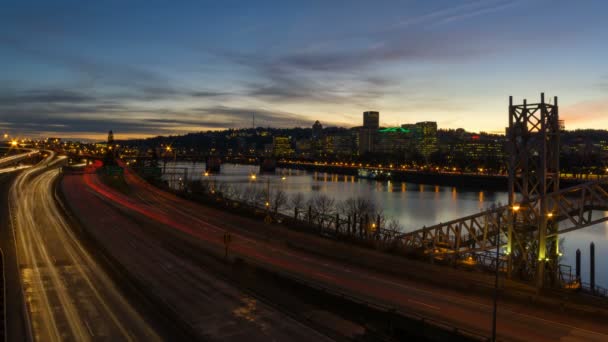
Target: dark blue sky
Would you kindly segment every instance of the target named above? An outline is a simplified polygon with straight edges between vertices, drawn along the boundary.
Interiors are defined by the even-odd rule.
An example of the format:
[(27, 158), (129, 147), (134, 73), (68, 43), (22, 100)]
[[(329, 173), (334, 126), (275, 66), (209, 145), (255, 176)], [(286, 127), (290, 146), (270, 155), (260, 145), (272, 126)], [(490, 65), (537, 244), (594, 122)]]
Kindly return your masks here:
[(568, 128), (583, 127), (608, 128), (608, 20), (608, 5), (599, 1), (386, 1), (55, 1), (2, 1), (0, 13), (0, 130), (16, 135), (66, 135), (74, 137), (98, 137), (113, 128), (119, 137), (180, 133), (210, 129), (251, 126), (251, 113), (256, 113), (257, 123), (264, 126), (310, 126), (316, 118), (325, 124), (360, 125), (363, 110), (380, 110), (382, 124), (389, 125), (435, 119), (442, 128), (464, 127), (469, 130), (502, 131), (507, 122), (507, 96), (537, 100), (540, 92), (560, 96), (560, 112)]

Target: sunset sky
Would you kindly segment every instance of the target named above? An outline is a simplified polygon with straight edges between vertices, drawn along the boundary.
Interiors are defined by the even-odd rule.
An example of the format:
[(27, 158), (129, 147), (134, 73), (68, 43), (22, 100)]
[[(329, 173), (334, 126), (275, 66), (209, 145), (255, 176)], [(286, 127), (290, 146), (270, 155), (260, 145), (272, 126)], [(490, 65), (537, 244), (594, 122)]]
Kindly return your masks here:
[(54, 135), (78, 138), (100, 138), (113, 128), (118, 138), (176, 134), (212, 129), (251, 127), (252, 112), (256, 115), (256, 125), (278, 127), (311, 126), (315, 119), (326, 125), (360, 126), (364, 110), (379, 110), (381, 124), (386, 126), (419, 121), (437, 121), (440, 128), (464, 128), (470, 131), (503, 131), (507, 123), (508, 96), (513, 94), (516, 103), (538, 100), (540, 92), (559, 97), (560, 113), (568, 128), (608, 128), (608, 4), (604, 1), (562, 1), (540, 0), (516, 1), (198, 1), (3, 1), (0, 11), (0, 132), (32, 137)]

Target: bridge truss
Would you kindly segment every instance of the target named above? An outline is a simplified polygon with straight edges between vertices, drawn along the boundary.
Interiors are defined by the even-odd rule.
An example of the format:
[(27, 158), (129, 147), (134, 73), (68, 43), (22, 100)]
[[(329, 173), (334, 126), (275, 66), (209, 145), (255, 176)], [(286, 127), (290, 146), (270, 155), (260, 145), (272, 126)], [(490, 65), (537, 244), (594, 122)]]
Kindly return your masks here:
[[(498, 264), (507, 275), (529, 280), (536, 279), (538, 287), (543, 287), (546, 283), (555, 284), (559, 274), (559, 235), (568, 232), (594, 225), (608, 220), (608, 178), (559, 190), (559, 127), (557, 97), (552, 104), (545, 103), (544, 94), (541, 94), (541, 103), (513, 105), (511, 97), (509, 107), (508, 149), (509, 153), (509, 204), (502, 206), (495, 206), (483, 212), (400, 235), (399, 239), (406, 248), (422, 250), (432, 258), (443, 257), (455, 261), (476, 259), (481, 262), (491, 261), (494, 266)], [(486, 258), (488, 252), (495, 249), (499, 244), (501, 251), (500, 258)]]

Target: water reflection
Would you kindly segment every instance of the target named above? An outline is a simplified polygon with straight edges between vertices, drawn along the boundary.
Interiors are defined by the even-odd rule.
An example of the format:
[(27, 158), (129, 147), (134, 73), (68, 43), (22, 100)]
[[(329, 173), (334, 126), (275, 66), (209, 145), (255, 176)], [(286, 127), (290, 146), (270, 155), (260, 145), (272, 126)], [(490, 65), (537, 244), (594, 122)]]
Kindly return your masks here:
[[(271, 189), (283, 189), (289, 196), (300, 192), (307, 199), (317, 194), (324, 194), (340, 201), (353, 197), (361, 197), (372, 200), (378, 208), (381, 208), (386, 216), (398, 220), (405, 231), (409, 231), (477, 213), (488, 208), (491, 204), (507, 203), (508, 196), (506, 192), (483, 191), (433, 185), (414, 184), (403, 182), (374, 181), (347, 176), (316, 172), (309, 173), (302, 170), (278, 170), (275, 174), (265, 175), (257, 175), (255, 182), (249, 179), (250, 173), (259, 171), (257, 166), (224, 164), (221, 174), (208, 176), (215, 182), (223, 182), (237, 186), (266, 187), (268, 183)], [(578, 247), (583, 255), (583, 280), (588, 281), (588, 263), (589, 243), (594, 240), (596, 248), (596, 278), (598, 284), (608, 287), (608, 223), (606, 223), (562, 235), (565, 237), (563, 264), (575, 265), (575, 252)], [(204, 164), (180, 163), (175, 164), (167, 163), (167, 170), (188, 168), (187, 179), (191, 180), (204, 178)], [(285, 180), (280, 179), (286, 174)], [(171, 180), (166, 175), (165, 180)]]

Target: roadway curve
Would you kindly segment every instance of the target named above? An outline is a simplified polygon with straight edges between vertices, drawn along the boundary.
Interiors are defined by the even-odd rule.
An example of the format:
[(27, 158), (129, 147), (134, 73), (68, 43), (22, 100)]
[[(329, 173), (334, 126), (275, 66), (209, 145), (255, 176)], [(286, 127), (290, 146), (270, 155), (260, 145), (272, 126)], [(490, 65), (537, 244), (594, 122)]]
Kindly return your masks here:
[(236, 287), (210, 273), (206, 266), (184, 256), (175, 236), (168, 236), (164, 232), (166, 228), (144, 215), (135, 215), (131, 212), (125, 213), (118, 203), (87, 189), (84, 177), (97, 177), (93, 175), (64, 175), (61, 185), (67, 204), (85, 228), (113, 259), (117, 260), (150, 297), (154, 298), (171, 318), (184, 322), (200, 339), (231, 341), (329, 341), (327, 337), (304, 325), (242, 291)]
[(30, 319), (32, 336), (35, 340), (42, 341), (127, 341), (140, 340), (151, 341), (160, 340), (155, 332), (134, 309), (79, 241), (66, 222), (56, 203), (54, 184), (59, 174), (59, 167), (64, 157), (57, 158), (51, 151), (49, 156), (39, 164), (21, 173), (15, 180), (9, 192), (9, 198), (12, 215), (12, 224), (24, 295)]
[(2, 158), (0, 158), (0, 167), (4, 167), (8, 165), (16, 163), (29, 157), (33, 154), (35, 154), (39, 152), (38, 150), (31, 149), (30, 151), (26, 153), (22, 153), (9, 156)]
[[(363, 300), (385, 304), (404, 311), (413, 312), (449, 323), (459, 327), (473, 330), (488, 336), (490, 332), (492, 307), (490, 298), (472, 295), (465, 295), (443, 288), (394, 277), (341, 262), (326, 259), (300, 251), (295, 251), (267, 236), (260, 222), (240, 217), (193, 203), (153, 187), (126, 169), (125, 178), (130, 187), (131, 197), (105, 186), (94, 174), (84, 175), (84, 183), (92, 190), (122, 210), (147, 218), (188, 236), (203, 248), (210, 250), (220, 250), (223, 246), (222, 236), (226, 230), (233, 232), (233, 242), (230, 247), (231, 253), (269, 269), (281, 272), (355, 296)], [(603, 324), (533, 306), (527, 306), (501, 302), (498, 317), (498, 332), (501, 340), (527, 341), (553, 341), (558, 340), (579, 341), (608, 341), (608, 327)]]

